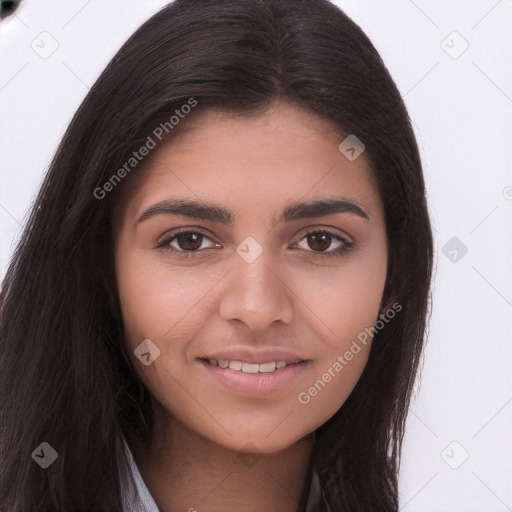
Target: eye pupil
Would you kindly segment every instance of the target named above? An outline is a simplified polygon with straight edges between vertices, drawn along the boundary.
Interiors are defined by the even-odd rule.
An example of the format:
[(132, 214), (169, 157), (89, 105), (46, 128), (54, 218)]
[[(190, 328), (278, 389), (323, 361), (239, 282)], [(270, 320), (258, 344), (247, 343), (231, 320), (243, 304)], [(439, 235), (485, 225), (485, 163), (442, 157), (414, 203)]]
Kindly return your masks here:
[[(327, 233), (317, 233), (308, 235), (308, 244), (310, 248), (316, 251), (323, 251), (329, 248), (331, 241), (331, 236)], [(310, 242), (312, 238), (314, 241), (312, 246)]]
[[(185, 250), (195, 251), (199, 249), (201, 245), (202, 239), (202, 235), (198, 233), (194, 233), (186, 233), (177, 235), (176, 238), (180, 249)], [(188, 246), (191, 242), (192, 247)], [(185, 246), (182, 245), (184, 241)]]

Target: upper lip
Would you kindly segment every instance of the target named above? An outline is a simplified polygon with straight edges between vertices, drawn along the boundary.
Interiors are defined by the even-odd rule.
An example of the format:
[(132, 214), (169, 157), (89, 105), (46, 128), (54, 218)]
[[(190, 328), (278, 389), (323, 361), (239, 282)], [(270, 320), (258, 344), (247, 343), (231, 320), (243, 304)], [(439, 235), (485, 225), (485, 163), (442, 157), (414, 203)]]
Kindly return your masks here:
[(255, 350), (244, 347), (232, 347), (234, 348), (220, 350), (210, 353), (200, 359), (208, 359), (236, 361), (261, 364), (271, 362), (284, 361), (289, 364), (298, 363), (307, 360), (294, 352), (286, 349), (278, 348), (270, 348), (258, 350)]

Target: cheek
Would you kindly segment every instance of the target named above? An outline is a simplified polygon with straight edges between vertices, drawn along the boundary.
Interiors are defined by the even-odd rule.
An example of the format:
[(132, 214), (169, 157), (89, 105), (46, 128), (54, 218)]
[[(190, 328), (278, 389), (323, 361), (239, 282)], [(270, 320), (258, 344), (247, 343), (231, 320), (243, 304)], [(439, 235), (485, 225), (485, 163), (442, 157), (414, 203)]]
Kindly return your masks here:
[(367, 251), (352, 255), (335, 268), (319, 268), (305, 272), (297, 270), (293, 280), (293, 290), (299, 300), (295, 302), (299, 305), (303, 303), (306, 307), (300, 307), (301, 313), (310, 325), (314, 326), (320, 339), (333, 348), (341, 350), (364, 329), (373, 325), (378, 316), (385, 284), (387, 267), (385, 245), (381, 250)]
[(160, 263), (142, 252), (123, 255), (118, 261), (117, 271), (118, 287), (125, 329), (131, 344), (139, 342), (146, 338), (157, 340), (163, 339), (172, 332), (180, 331), (184, 324), (183, 320), (188, 314), (196, 315), (201, 306), (201, 302), (217, 278), (217, 272), (203, 273), (191, 269), (185, 270), (176, 268)]
[(378, 312), (378, 304), (375, 305), (372, 294), (359, 289), (359, 302), (352, 296), (337, 296), (337, 303), (333, 304), (334, 300), (325, 302), (325, 323), (320, 329), (322, 333), (328, 331), (328, 335), (323, 334), (322, 338), (317, 338), (317, 342), (321, 347), (314, 361), (308, 382), (304, 382), (296, 397), (299, 407), (298, 413), (303, 417), (307, 416), (315, 421), (314, 428), (320, 426), (333, 416), (346, 400), (356, 385), (366, 365), (372, 342), (371, 330)]
[(387, 263), (384, 252), (380, 251), (363, 258), (352, 260), (329, 274), (322, 271), (295, 280), (297, 295), (304, 299), (310, 309), (304, 309), (308, 325), (316, 335), (317, 342), (321, 347), (312, 369), (312, 378), (301, 390), (297, 398), (303, 409), (302, 413), (314, 418), (319, 426), (329, 419), (344, 403), (357, 383), (367, 362), (372, 340), (372, 328), (378, 317), (386, 277)]
[(346, 359), (344, 352), (331, 358), (330, 362), (324, 365), (316, 365), (316, 370), (312, 379), (297, 395), (298, 411), (301, 416), (315, 419), (314, 429), (321, 425), (331, 418), (345, 402), (357, 383), (366, 363), (369, 350), (369, 344), (365, 346), (361, 344), (356, 355), (352, 353), (350, 361)]

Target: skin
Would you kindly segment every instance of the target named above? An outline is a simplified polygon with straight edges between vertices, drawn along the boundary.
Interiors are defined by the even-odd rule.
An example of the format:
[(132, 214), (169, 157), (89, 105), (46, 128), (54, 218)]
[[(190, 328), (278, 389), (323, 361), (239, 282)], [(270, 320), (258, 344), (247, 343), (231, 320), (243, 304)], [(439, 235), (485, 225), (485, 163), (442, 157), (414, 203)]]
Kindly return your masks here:
[[(333, 416), (350, 394), (365, 367), (371, 341), (306, 404), (298, 402), (298, 394), (308, 390), (350, 347), (365, 327), (373, 326), (379, 315), (387, 268), (387, 243), (383, 207), (365, 153), (352, 162), (337, 149), (343, 138), (328, 121), (288, 104), (279, 103), (258, 116), (240, 116), (217, 111), (204, 112), (186, 132), (155, 151), (146, 161), (141, 181), (123, 209), (116, 241), (116, 269), (128, 351), (138, 376), (151, 392), (154, 412), (153, 440), (150, 454), (134, 446), (134, 456), (150, 492), (162, 511), (270, 511), (291, 512), (297, 509), (312, 451), (315, 430)], [(229, 389), (211, 376), (197, 359), (215, 350), (237, 345), (257, 349), (276, 346), (292, 349), (310, 362), (300, 375), (283, 389), (264, 395), (250, 395)], [(159, 214), (137, 223), (137, 219), (151, 206), (170, 197), (212, 201), (232, 211), (236, 219), (232, 226), (179, 215)], [(368, 213), (369, 221), (347, 212), (275, 223), (276, 219), (288, 202), (334, 197), (350, 198)], [(172, 231), (183, 226), (206, 236), (194, 242), (173, 238), (171, 246), (178, 251), (204, 251), (185, 259), (156, 246), (162, 239), (172, 239)], [(307, 233), (325, 228), (353, 243), (355, 247), (339, 257), (326, 257), (321, 251), (331, 252), (344, 244), (333, 237), (322, 245)], [(147, 367), (132, 352), (146, 338), (160, 348), (160, 356)], [(263, 253), (249, 264), (235, 250), (248, 235), (260, 243)]]

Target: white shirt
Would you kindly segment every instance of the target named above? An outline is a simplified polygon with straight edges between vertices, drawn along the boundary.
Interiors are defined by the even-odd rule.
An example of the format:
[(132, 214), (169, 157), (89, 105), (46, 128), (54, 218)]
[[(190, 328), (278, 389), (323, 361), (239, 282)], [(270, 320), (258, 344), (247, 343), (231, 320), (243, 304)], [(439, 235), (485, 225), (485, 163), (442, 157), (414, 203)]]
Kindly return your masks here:
[(121, 471), (120, 475), (121, 483), (121, 488), (123, 495), (123, 512), (159, 512), (159, 508), (156, 504), (145, 483), (134, 460), (132, 453), (125, 439), (124, 438), (125, 454), (127, 460), (128, 466), (126, 466), (126, 462), (121, 462)]

